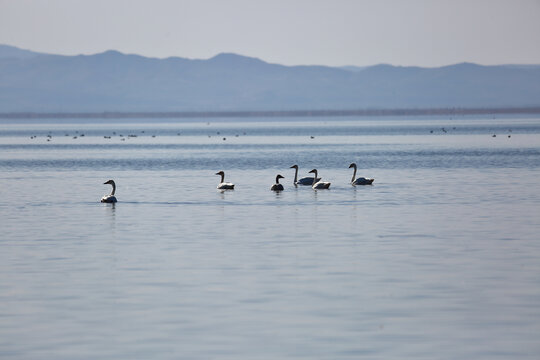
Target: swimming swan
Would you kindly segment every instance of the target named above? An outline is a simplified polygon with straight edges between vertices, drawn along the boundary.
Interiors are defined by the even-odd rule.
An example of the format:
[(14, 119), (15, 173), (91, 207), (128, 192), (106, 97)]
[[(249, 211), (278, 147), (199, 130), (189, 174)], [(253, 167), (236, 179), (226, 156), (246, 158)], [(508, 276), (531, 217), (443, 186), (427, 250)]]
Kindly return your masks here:
[(373, 183), (374, 179), (369, 179), (362, 177), (360, 177), (356, 179), (355, 178), (357, 170), (357, 166), (355, 163), (351, 163), (349, 167), (350, 168), (354, 168), (354, 170), (351, 182), (352, 185), (370, 185)]
[[(295, 175), (293, 183), (296, 185), (312, 185), (313, 183), (314, 178), (312, 177), (306, 177), (299, 179), (297, 179), (298, 173), (298, 165), (294, 165), (289, 168), (295, 168)], [(317, 181), (316, 182), (320, 181), (320, 178), (319, 178), (315, 180)]]
[(230, 183), (225, 183), (224, 181), (224, 177), (225, 175), (223, 171), (220, 171), (215, 174), (215, 175), (219, 175), (221, 176), (221, 180), (217, 187), (217, 189), (224, 190), (229, 190), (234, 189), (234, 184)]
[(317, 169), (314, 169), (309, 172), (310, 173), (314, 173), (315, 175), (314, 179), (312, 183), (312, 188), (315, 189), (329, 189), (329, 188), (331, 184), (330, 182), (315, 181), (315, 178), (316, 180), (318, 174)]
[(116, 203), (117, 201), (116, 197), (114, 196), (116, 188), (115, 182), (112, 180), (109, 180), (103, 184), (108, 184), (112, 185), (112, 191), (110, 195), (106, 195), (101, 198), (101, 203)]
[(276, 177), (276, 182), (275, 184), (271, 186), (271, 190), (274, 191), (280, 191), (284, 190), (284, 189), (283, 185), (279, 183), (279, 179), (281, 178), (285, 178), (281, 175), (279, 173)]

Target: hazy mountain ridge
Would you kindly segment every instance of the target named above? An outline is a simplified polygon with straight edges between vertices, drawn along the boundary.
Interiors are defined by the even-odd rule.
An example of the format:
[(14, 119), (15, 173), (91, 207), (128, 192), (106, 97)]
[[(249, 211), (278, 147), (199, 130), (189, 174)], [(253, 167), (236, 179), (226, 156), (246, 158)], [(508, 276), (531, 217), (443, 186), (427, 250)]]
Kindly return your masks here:
[(405, 67), (378, 65), (368, 67), (286, 66), (268, 63), (259, 59), (227, 53), (220, 54), (207, 60), (196, 60), (174, 57), (163, 59), (123, 54), (115, 50), (93, 55), (66, 56), (43, 54), (0, 45), (0, 112), (32, 111), (37, 112), (106, 111), (194, 111), (327, 109), (469, 107), (519, 107), (540, 105), (540, 65), (513, 65), (487, 66), (465, 63), (435, 68)]
[(28, 50), (21, 49), (16, 47), (5, 45), (0, 44), (0, 58), (13, 58), (24, 59), (29, 58), (40, 55), (42, 54), (35, 52)]

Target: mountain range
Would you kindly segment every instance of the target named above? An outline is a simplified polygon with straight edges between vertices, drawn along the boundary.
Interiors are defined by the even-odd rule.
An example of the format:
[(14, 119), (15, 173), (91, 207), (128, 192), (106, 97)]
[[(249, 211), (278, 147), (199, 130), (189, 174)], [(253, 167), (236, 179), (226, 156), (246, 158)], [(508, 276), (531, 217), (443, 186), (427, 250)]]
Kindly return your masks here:
[(228, 53), (223, 53), (209, 59), (203, 60), (174, 57), (159, 59), (108, 51), (99, 54), (69, 56), (39, 53), (0, 44), (0, 112), (89, 112), (124, 111), (135, 112), (210, 111), (261, 111), (371, 109), (478, 108), (540, 107), (540, 65), (508, 65), (486, 66), (468, 63), (432, 68), (392, 66), (384, 64), (364, 67), (288, 66), (268, 63), (259, 59)]

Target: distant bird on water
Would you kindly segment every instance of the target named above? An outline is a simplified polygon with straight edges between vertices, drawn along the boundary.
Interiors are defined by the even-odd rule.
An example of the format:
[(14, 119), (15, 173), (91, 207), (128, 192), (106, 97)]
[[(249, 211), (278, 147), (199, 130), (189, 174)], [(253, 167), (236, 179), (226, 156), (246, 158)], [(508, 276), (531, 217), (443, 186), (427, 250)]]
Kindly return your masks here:
[(314, 173), (314, 176), (312, 184), (312, 188), (316, 190), (319, 189), (329, 189), (331, 183), (329, 182), (316, 181), (318, 173), (317, 169), (313, 169), (308, 173)]
[(279, 183), (279, 179), (281, 178), (285, 178), (281, 175), (279, 173), (276, 177), (276, 182), (275, 184), (271, 186), (271, 190), (274, 191), (280, 191), (284, 190), (284, 189), (283, 185)]
[(220, 171), (215, 174), (215, 175), (219, 175), (221, 176), (221, 180), (217, 187), (217, 189), (224, 190), (230, 190), (234, 189), (234, 184), (224, 182), (224, 178), (225, 174), (223, 171)]
[(357, 166), (355, 163), (351, 163), (349, 167), (350, 168), (354, 168), (354, 170), (351, 182), (352, 185), (370, 185), (373, 183), (374, 179), (370, 179), (362, 177), (360, 177), (356, 179), (355, 178), (357, 170)]
[[(294, 165), (289, 168), (294, 168), (295, 170), (295, 175), (293, 183), (296, 185), (307, 185), (311, 186), (313, 183), (314, 178), (312, 177), (306, 177), (299, 179), (298, 178), (298, 165)], [(320, 181), (320, 178), (319, 178), (315, 180), (317, 181), (315, 182)]]
[(112, 191), (110, 195), (106, 195), (101, 198), (101, 202), (104, 203), (116, 203), (117, 201), (116, 197), (114, 196), (115, 194), (116, 186), (114, 181), (112, 180), (109, 180), (103, 184), (108, 184), (112, 185)]

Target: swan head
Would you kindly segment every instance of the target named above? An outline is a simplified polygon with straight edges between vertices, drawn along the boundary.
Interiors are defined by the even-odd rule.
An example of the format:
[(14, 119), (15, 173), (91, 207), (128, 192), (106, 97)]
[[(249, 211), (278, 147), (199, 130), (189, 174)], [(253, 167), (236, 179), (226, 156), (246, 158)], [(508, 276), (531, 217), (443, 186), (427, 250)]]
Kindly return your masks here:
[(349, 168), (355, 168), (358, 166), (354, 163), (351, 163), (349, 166)]
[(294, 165), (290, 166), (290, 168), (294, 168), (298, 170), (298, 165)]
[(276, 178), (277, 179), (284, 179), (285, 177), (279, 174), (278, 174)]
[(115, 184), (114, 180), (109, 180), (104, 183), (102, 184), (109, 184), (113, 186), (115, 186)]
[(224, 176), (224, 172), (222, 171), (217, 172), (215, 175), (219, 175)]
[(309, 173), (317, 173), (317, 169), (311, 169), (313, 170), (309, 171)]

